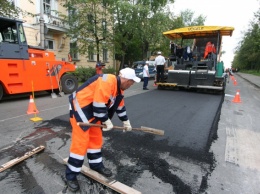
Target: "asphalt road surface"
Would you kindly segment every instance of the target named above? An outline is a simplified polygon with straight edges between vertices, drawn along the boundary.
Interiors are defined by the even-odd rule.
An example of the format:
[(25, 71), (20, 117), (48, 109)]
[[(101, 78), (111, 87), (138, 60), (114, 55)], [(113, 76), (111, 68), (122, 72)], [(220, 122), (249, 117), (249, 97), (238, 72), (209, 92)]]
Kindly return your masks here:
[[(136, 84), (125, 94), (125, 101), (128, 115), (133, 127), (144, 126), (164, 130), (165, 136), (159, 136), (141, 132), (124, 132), (117, 130), (109, 132), (104, 132), (104, 138), (103, 157), (105, 165), (113, 171), (113, 178), (145, 194), (202, 193), (207, 191), (209, 178), (216, 166), (214, 154), (210, 149), (212, 142), (218, 138), (217, 131), (223, 96), (196, 92), (164, 90), (155, 89), (150, 81), (150, 91), (142, 91), (142, 83)], [(44, 151), (0, 173), (0, 191), (7, 194), (24, 193), (43, 193), (50, 194), (62, 191), (70, 193), (70, 191), (65, 191), (65, 184), (63, 179), (65, 167), (61, 161), (68, 156), (69, 152), (71, 129), (69, 122), (67, 96), (52, 99), (49, 94), (40, 94), (36, 97), (35, 102), (40, 113), (36, 115), (27, 115), (28, 97), (6, 100), (0, 103), (0, 165), (5, 163), (40, 145), (46, 146)], [(116, 193), (80, 174), (79, 179), (81, 187), (81, 193)], [(42, 118), (41, 122), (33, 122), (29, 119), (35, 116)], [(113, 125), (122, 125), (115, 114), (113, 121)]]

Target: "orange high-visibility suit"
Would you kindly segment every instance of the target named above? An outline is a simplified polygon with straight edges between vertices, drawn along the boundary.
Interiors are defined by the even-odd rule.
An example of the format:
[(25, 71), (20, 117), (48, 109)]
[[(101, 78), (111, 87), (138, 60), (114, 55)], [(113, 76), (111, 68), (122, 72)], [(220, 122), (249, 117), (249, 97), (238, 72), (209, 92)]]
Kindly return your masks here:
[(103, 74), (99, 75), (96, 75), (88, 80), (82, 85), (72, 94), (69, 96), (70, 108), (70, 120), (72, 127), (72, 140), (70, 149), (70, 153), (66, 170), (66, 180), (74, 180), (79, 173), (83, 164), (85, 154), (87, 153), (88, 160), (90, 168), (94, 170), (103, 167), (101, 151), (102, 143), (102, 129), (99, 127), (77, 126), (77, 122), (94, 123), (100, 124), (112, 118), (115, 111), (122, 122), (128, 120), (126, 113), (126, 109), (124, 105), (123, 94), (123, 90), (120, 89), (120, 78), (111, 74)]
[(207, 42), (205, 49), (204, 56), (204, 58), (205, 60), (208, 56), (208, 54), (215, 53), (216, 53), (216, 50), (214, 44), (211, 42)]

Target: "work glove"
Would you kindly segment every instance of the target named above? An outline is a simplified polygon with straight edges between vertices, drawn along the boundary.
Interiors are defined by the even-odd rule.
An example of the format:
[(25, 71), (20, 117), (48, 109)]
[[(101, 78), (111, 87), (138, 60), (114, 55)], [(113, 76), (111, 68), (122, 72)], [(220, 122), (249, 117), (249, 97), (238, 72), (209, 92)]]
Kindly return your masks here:
[(131, 131), (132, 129), (132, 127), (129, 120), (125, 121), (123, 121), (123, 126), (126, 130), (127, 131)]
[(107, 126), (105, 128), (104, 126), (102, 130), (104, 131), (108, 131), (112, 129), (113, 127), (113, 125), (110, 119), (108, 119), (108, 120), (102, 123), (103, 124)]

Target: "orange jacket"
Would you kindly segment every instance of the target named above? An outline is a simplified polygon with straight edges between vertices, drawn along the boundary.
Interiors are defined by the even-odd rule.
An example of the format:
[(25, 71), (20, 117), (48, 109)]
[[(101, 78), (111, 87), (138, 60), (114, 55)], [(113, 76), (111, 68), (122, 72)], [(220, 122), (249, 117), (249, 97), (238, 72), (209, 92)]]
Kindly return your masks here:
[(207, 57), (209, 53), (216, 53), (216, 50), (214, 44), (211, 44), (211, 42), (207, 42), (205, 49), (204, 56), (205, 59)]
[[(78, 88), (74, 93), (69, 96), (70, 106), (70, 115), (71, 119), (74, 116), (77, 122), (95, 123), (98, 121), (105, 122), (108, 118), (112, 119), (114, 113), (116, 112), (120, 120), (124, 121), (128, 120), (126, 113), (126, 109), (124, 103), (123, 96), (123, 92), (120, 88), (120, 78), (114, 75), (110, 74), (99, 74), (101, 75), (96, 75), (91, 78)], [(84, 130), (86, 130), (90, 127), (80, 127)]]

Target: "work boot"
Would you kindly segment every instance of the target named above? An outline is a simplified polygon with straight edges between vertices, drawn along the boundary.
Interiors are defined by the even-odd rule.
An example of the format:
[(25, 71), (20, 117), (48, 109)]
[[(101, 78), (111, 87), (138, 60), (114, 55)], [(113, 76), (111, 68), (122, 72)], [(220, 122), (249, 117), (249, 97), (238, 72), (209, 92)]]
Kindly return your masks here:
[(79, 184), (77, 179), (73, 180), (66, 180), (68, 188), (72, 191), (75, 192), (79, 190), (80, 188)]
[(107, 177), (111, 177), (112, 175), (111, 169), (110, 171), (108, 168), (102, 167), (97, 169), (92, 169), (95, 171)]

